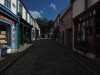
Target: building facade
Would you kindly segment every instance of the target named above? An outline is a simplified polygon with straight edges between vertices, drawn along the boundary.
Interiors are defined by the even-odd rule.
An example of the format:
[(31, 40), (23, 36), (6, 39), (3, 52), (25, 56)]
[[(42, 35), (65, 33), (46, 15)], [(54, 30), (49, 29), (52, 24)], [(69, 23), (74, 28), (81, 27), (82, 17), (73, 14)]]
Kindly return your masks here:
[(33, 27), (31, 31), (31, 41), (34, 41), (35, 39), (35, 20), (33, 20), (33, 25), (32, 23)]
[[(90, 58), (95, 58), (99, 56), (100, 56), (100, 24), (99, 26), (100, 20), (100, 0), (71, 0), (71, 4), (73, 5), (73, 11), (72, 16), (73, 14), (74, 29), (74, 40), (73, 38), (74, 42), (74, 50), (75, 50), (84, 55)], [(81, 4), (81, 6), (78, 5)]]
[(35, 20), (27, 9), (24, 4), (21, 0), (0, 0), (0, 57), (6, 54), (7, 53), (9, 53), (18, 49), (21, 45), (28, 44), (35, 40), (36, 38), (36, 40), (39, 39), (40, 33), (40, 29), (38, 25)]
[(35, 34), (34, 32), (35, 36), (34, 34), (35, 40), (39, 40), (40, 36), (40, 28), (37, 22), (35, 20), (34, 24), (35, 28)]
[[(18, 13), (19, 19), (18, 32), (18, 47), (20, 47), (20, 45), (24, 45), (25, 43), (29, 44), (27, 43), (31, 43), (31, 41), (34, 41), (32, 39), (34, 32), (33, 26), (34, 22), (34, 20), (30, 13), (25, 6), (21, 0), (19, 0), (18, 3)], [(33, 33), (33, 34), (32, 35), (32, 33)]]
[(7, 48), (7, 51), (8, 53), (17, 49), (17, 29), (16, 28), (18, 24), (17, 9), (17, 0), (0, 0), (0, 55), (2, 50), (3, 51), (4, 48)]
[(59, 31), (60, 19), (60, 15), (59, 13), (55, 21), (53, 31), (53, 39), (57, 41), (59, 41)]
[(62, 11), (60, 15), (60, 23), (59, 30), (60, 36), (59, 34), (60, 38), (60, 43), (65, 44), (63, 45), (72, 47), (72, 30), (73, 32), (72, 27), (72, 5), (68, 6), (70, 7), (64, 8), (66, 9)]

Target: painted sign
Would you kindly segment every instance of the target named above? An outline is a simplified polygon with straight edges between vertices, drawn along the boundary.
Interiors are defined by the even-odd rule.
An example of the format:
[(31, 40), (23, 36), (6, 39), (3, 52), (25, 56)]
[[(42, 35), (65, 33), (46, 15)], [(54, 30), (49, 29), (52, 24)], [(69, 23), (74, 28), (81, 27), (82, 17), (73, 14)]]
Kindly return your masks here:
[(15, 24), (15, 21), (12, 20), (2, 15), (0, 15), (0, 19), (6, 20), (7, 21), (13, 24)]

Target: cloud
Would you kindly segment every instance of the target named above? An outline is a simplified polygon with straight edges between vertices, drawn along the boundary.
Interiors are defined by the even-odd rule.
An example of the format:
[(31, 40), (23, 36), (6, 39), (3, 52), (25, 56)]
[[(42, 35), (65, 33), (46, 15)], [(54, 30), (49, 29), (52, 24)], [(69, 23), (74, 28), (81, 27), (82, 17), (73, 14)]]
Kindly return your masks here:
[(37, 12), (39, 11), (30, 11), (30, 12), (34, 19), (41, 18), (42, 17), (41, 12), (43, 15), (43, 11)]
[(43, 14), (43, 10), (41, 10), (40, 13)]
[(55, 10), (56, 10), (56, 5), (53, 3), (52, 3), (48, 6), (51, 7)]

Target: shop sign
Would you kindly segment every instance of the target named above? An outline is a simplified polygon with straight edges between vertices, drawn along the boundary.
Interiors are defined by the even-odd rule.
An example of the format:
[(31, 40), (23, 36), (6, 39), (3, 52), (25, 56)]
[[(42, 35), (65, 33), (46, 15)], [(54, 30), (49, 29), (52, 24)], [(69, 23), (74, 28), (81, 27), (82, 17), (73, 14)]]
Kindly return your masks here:
[(2, 15), (0, 15), (0, 19), (6, 20), (7, 21), (13, 24), (15, 24), (15, 21), (12, 20)]

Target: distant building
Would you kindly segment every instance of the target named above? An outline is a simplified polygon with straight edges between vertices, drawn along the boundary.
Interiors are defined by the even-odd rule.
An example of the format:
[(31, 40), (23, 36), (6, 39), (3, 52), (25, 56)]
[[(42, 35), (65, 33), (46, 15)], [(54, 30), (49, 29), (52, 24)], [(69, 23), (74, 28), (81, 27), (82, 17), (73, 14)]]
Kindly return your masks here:
[(90, 58), (93, 58), (100, 57), (100, 24), (99, 26), (100, 22), (100, 0), (70, 0), (70, 5), (58, 15), (55, 21), (55, 25), (53, 31), (53, 38), (66, 46), (70, 47), (75, 51), (79, 52), (81, 54), (86, 56)]
[(40, 38), (40, 28), (37, 22), (35, 20), (34, 24), (35, 28), (35, 40), (39, 40)]
[(57, 18), (56, 18), (53, 30), (53, 38), (54, 40), (59, 41), (59, 31), (60, 19), (60, 14), (58, 14)]
[(60, 42), (66, 46), (68, 46), (72, 47), (72, 39), (73, 35), (72, 34), (73, 30), (72, 25), (72, 5), (70, 5), (70, 6), (64, 9), (60, 14), (60, 23), (59, 30)]

